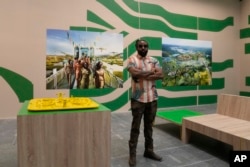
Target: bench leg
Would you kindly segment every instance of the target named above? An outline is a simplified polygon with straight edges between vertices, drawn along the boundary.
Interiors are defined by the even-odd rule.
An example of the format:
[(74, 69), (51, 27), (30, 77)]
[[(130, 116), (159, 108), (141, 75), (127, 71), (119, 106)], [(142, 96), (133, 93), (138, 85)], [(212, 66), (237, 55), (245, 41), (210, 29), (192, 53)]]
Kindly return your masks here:
[(190, 138), (191, 132), (191, 130), (187, 129), (183, 124), (182, 126), (181, 135), (181, 139), (183, 143), (188, 143)]

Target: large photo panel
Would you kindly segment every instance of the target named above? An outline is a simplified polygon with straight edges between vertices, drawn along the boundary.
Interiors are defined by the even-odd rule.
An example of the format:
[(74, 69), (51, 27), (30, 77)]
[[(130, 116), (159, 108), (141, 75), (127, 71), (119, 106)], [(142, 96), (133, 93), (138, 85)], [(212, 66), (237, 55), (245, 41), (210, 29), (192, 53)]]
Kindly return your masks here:
[(190, 40), (184, 39), (168, 38), (162, 37), (162, 62), (163, 72), (164, 76), (162, 84), (163, 87), (170, 86), (179, 86), (212, 85), (212, 41)]
[(47, 29), (46, 58), (46, 89), (90, 89), (113, 88), (117, 88), (122, 87), (123, 79), (123, 35), (117, 33), (97, 32), (75, 31), (69, 30)]

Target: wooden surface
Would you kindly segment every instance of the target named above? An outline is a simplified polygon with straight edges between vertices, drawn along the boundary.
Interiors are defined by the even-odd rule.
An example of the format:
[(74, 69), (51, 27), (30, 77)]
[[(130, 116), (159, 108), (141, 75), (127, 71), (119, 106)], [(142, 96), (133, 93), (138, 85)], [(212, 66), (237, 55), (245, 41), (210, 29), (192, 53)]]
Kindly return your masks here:
[(195, 131), (226, 143), (232, 145), (234, 150), (250, 150), (250, 123), (249, 118), (250, 114), (250, 98), (246, 97), (231, 95), (220, 95), (217, 106), (217, 114), (211, 114), (200, 116), (184, 118), (182, 126), (182, 141), (187, 143), (190, 137), (191, 131)]
[(235, 95), (229, 95), (223, 94), (219, 96), (218, 97), (217, 113), (219, 114), (226, 115), (232, 117), (241, 119), (245, 120), (250, 121), (250, 97), (241, 96)]
[(52, 114), (39, 113), (34, 115), (19, 114), (17, 117), (17, 133), (18, 155), (18, 166), (21, 167), (95, 167), (110, 167), (110, 159), (111, 155), (110, 151), (111, 143), (111, 133), (110, 110), (90, 112), (83, 110), (85, 111), (69, 112), (71, 111), (63, 112), (59, 112)]

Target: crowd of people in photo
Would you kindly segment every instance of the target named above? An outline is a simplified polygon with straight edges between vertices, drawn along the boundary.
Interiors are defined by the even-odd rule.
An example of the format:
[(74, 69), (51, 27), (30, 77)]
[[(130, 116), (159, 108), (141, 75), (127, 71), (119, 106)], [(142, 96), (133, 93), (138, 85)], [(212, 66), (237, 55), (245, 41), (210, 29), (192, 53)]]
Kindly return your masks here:
[(73, 61), (72, 59), (68, 59), (67, 63), (65, 63), (64, 68), (68, 84), (68, 88), (71, 89), (75, 88), (80, 89), (99, 88), (104, 88), (105, 82), (104, 74), (103, 63), (100, 61), (92, 62), (89, 56), (85, 55), (80, 58), (76, 57), (75, 57)]

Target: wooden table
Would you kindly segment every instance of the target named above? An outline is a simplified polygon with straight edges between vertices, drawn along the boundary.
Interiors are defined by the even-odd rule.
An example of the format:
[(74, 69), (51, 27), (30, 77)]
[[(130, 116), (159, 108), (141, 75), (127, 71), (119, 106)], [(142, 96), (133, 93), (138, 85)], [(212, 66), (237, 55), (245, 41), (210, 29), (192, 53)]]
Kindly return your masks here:
[(72, 110), (33, 112), (27, 111), (27, 107), (30, 101), (25, 101), (17, 116), (17, 133), (18, 167), (110, 167), (111, 151), (110, 152), (111, 142), (111, 110), (99, 103), (99, 108), (92, 109)]

